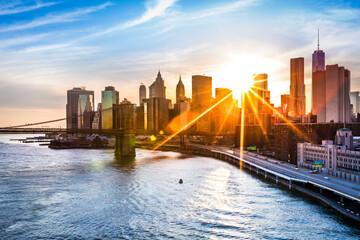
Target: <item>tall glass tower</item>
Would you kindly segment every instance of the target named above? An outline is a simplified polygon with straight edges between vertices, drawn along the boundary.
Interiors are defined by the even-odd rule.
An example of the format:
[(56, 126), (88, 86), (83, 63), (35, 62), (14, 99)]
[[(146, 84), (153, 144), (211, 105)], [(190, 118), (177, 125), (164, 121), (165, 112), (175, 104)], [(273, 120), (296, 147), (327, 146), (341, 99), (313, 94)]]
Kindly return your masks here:
[(321, 71), (325, 71), (325, 53), (321, 50), (319, 48), (319, 29), (318, 32), (318, 41), (317, 48), (312, 55), (312, 72)]
[(115, 90), (115, 88), (111, 86), (107, 86), (103, 92), (102, 90), (102, 129), (113, 129), (113, 122), (114, 124), (113, 117), (113, 104), (119, 104), (119, 92)]

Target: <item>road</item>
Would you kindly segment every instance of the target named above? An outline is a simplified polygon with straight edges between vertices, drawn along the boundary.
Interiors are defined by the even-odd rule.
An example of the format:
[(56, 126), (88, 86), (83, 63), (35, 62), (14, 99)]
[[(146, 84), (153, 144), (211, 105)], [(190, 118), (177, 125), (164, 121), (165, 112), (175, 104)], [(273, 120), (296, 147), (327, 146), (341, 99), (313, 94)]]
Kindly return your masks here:
[[(310, 174), (309, 169), (298, 167), (299, 170), (295, 170), (295, 166), (291, 164), (286, 163), (270, 158), (253, 153), (245, 151), (243, 153), (243, 159), (251, 162), (276, 172), (281, 173), (290, 177), (297, 178), (301, 179), (318, 186), (324, 188), (328, 188), (334, 191), (334, 190), (345, 195), (349, 195), (353, 198), (360, 202), (360, 184), (341, 179), (336, 177), (321, 173), (314, 174)], [(238, 149), (234, 150), (228, 147), (209, 147), (213, 149), (213, 150), (225, 152), (239, 157), (240, 153)], [(325, 179), (326, 176), (329, 179)]]

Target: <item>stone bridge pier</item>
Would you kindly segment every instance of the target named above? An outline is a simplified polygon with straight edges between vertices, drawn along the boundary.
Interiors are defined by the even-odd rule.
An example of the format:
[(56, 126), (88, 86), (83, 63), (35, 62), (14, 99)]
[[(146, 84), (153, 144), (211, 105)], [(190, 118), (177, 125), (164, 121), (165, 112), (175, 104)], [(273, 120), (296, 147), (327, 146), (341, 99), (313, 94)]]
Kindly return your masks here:
[(130, 132), (124, 132), (126, 133), (118, 134), (116, 135), (115, 142), (115, 154), (116, 156), (125, 157), (134, 157), (136, 156), (135, 147), (135, 134)]

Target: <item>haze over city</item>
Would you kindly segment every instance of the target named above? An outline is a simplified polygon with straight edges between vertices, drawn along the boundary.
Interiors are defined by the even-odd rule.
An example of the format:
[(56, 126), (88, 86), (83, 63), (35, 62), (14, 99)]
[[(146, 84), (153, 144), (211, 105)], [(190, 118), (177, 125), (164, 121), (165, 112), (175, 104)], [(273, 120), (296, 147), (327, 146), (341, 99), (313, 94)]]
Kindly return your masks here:
[(326, 52), (326, 64), (338, 64), (351, 70), (351, 91), (359, 90), (360, 86), (359, 57), (360, 47), (357, 43), (360, 36), (360, 3), (345, 1), (267, 1), (255, 0), (233, 1), (189, 1), (159, 0), (155, 1), (18, 1), (0, 3), (0, 97), (0, 126), (4, 126), (65, 117), (66, 91), (75, 86), (84, 86), (95, 91), (95, 102), (100, 102), (100, 92), (105, 86), (112, 85), (119, 90), (121, 99), (126, 98), (137, 104), (139, 83), (144, 83), (147, 87), (154, 81), (159, 67), (165, 82), (168, 97), (175, 101), (175, 88), (180, 74), (185, 85), (187, 97), (191, 97), (191, 76), (197, 74), (205, 74), (213, 77), (213, 88), (226, 87), (234, 90), (234, 97), (240, 99), (239, 90), (252, 80), (252, 73), (267, 73), (269, 77), (269, 89), (271, 93), (271, 100), (276, 106), (280, 105), (280, 94), (289, 93), (289, 59), (293, 57), (305, 57), (306, 112), (311, 111), (311, 55), (317, 47), (317, 30), (320, 29), (320, 48)]

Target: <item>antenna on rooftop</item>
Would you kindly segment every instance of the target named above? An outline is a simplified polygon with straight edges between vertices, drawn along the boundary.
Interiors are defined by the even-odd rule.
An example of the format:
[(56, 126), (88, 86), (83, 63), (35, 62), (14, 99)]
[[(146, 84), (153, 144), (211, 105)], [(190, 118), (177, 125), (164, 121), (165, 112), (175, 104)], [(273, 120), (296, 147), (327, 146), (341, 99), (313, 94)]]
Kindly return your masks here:
[(319, 50), (319, 28), (318, 31), (318, 42), (317, 47), (318, 45), (318, 52)]

